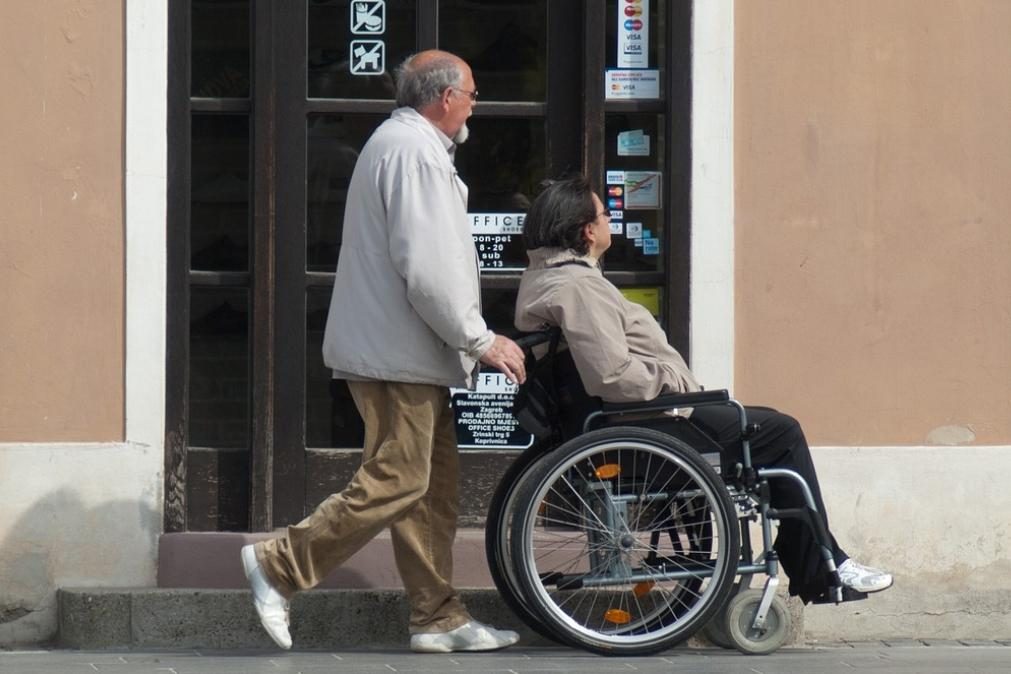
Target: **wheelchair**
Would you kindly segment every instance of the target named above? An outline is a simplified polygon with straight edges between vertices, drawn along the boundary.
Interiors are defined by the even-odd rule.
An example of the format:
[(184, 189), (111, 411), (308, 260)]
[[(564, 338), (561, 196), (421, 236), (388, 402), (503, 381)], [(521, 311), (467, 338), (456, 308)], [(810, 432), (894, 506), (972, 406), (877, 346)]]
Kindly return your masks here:
[[(532, 629), (552, 641), (606, 655), (645, 655), (669, 649), (699, 632), (715, 645), (749, 654), (769, 654), (785, 643), (791, 628), (791, 614), (778, 592), (778, 559), (773, 546), (773, 521), (783, 518), (800, 518), (812, 526), (830, 583), (826, 601), (843, 602), (844, 594), (833, 559), (831, 542), (806, 482), (794, 471), (781, 468), (753, 468), (748, 440), (758, 429), (747, 421), (745, 409), (724, 390), (668, 395), (644, 403), (608, 404), (586, 395), (567, 351), (559, 351), (559, 329), (521, 335), (516, 340), (526, 353), (528, 380), (517, 392), (514, 413), (523, 428), (538, 437), (534, 444), (513, 462), (492, 497), (486, 522), (486, 549), (491, 575), (504, 601)], [(739, 411), (741, 436), (740, 459), (730, 463), (717, 444), (684, 417), (662, 417), (677, 424), (676, 434), (649, 428), (649, 419), (672, 409), (696, 408), (707, 405), (731, 405)], [(777, 510), (770, 505), (768, 483), (772, 479), (796, 480), (803, 486), (808, 508)], [(761, 523), (762, 551), (756, 555), (751, 542), (751, 523)], [(762, 589), (749, 587), (755, 574), (767, 576)], [(846, 600), (859, 598), (851, 591), (846, 588)]]

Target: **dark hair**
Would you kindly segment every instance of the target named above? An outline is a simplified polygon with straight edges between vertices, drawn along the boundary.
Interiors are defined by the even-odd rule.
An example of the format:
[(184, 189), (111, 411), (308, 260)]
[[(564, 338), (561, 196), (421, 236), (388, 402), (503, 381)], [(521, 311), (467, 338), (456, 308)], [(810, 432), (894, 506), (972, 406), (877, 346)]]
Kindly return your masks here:
[(439, 99), (446, 88), (457, 88), (462, 84), (463, 76), (459, 60), (450, 54), (429, 59), (425, 64), (415, 67), (414, 60), (417, 54), (409, 56), (396, 70), (396, 103), (398, 107), (408, 106), (418, 110)]
[(597, 213), (592, 197), (592, 189), (585, 177), (580, 176), (551, 182), (547, 188), (533, 201), (524, 221), (523, 236), (527, 250), (543, 247), (554, 247), (570, 249), (582, 255), (589, 253), (589, 245), (583, 236), (583, 227), (596, 219)]

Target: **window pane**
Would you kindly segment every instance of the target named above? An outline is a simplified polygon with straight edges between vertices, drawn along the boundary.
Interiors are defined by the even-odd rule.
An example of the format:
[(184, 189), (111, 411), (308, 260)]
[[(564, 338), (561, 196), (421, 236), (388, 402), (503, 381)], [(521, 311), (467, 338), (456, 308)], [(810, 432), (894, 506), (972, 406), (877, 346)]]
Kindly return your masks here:
[(608, 114), (606, 118), (605, 139), (605, 170), (612, 175), (616, 172), (624, 173), (624, 180), (606, 185), (605, 206), (612, 208), (612, 245), (603, 260), (607, 270), (663, 270), (661, 246), (666, 245), (664, 239), (665, 205), (663, 201), (665, 180), (663, 160), (665, 149), (663, 115), (643, 113), (639, 114)]
[[(481, 98), (485, 100), (544, 101), (546, 96), (546, 49), (547, 0), (516, 0), (506, 3), (495, 0), (443, 0), (439, 5), (439, 47), (462, 56), (471, 66)], [(574, 20), (573, 29), (578, 30)]]
[(624, 287), (620, 288), (621, 293), (630, 301), (639, 304), (647, 309), (659, 322), (663, 323), (663, 288), (656, 286), (642, 286), (640, 287)]
[(192, 0), (192, 52), (191, 91), (193, 97), (250, 97), (250, 33), (249, 2), (241, 0)]
[(364, 446), (364, 427), (344, 380), (333, 380), (331, 371), (324, 365), (322, 357), (322, 345), (331, 292), (331, 288), (312, 288), (307, 291), (306, 302), (307, 325), (306, 362), (306, 446), (321, 448), (356, 448)]
[[(605, 43), (607, 47), (606, 67), (610, 69), (619, 68), (645, 68), (659, 70), (659, 88), (660, 98), (665, 97), (665, 37), (667, 30), (666, 2), (662, 0), (607, 0), (605, 21), (607, 36)], [(639, 66), (619, 64), (618, 51), (619, 22), (621, 26), (621, 32), (631, 35), (648, 33), (645, 64)]]
[[(416, 2), (412, 0), (386, 0), (383, 11), (373, 14), (356, 14), (354, 21), (358, 33), (352, 33), (351, 1), (347, 0), (308, 0), (307, 15), (307, 76), (308, 98), (394, 99), (392, 72), (399, 63), (416, 50)], [(368, 9), (369, 3), (356, 3), (356, 9)]]
[(191, 267), (195, 270), (230, 271), (248, 269), (249, 223), (249, 120), (247, 115), (215, 114), (194, 114), (192, 118), (191, 196)]
[(517, 232), (517, 227), (545, 175), (546, 166), (544, 120), (540, 118), (505, 118), (471, 117), (468, 123), (471, 129), (470, 139), (457, 152), (456, 163), (460, 174), (469, 187), (468, 210), (472, 217), (472, 225), (483, 269), (524, 269), (527, 263), (522, 237)]
[(514, 323), (515, 305), (517, 294), (517, 289), (495, 289), (483, 288), (482, 293), (482, 314), (489, 328), (496, 333), (509, 335), (515, 332)]
[(322, 114), (309, 116), (307, 122), (307, 192), (306, 196), (307, 240), (307, 270), (335, 272), (340, 247), (347, 190), (358, 154), (374, 129), (386, 119), (385, 115)]
[(190, 321), (189, 409), (189, 445), (207, 447), (247, 447), (249, 440), (249, 403), (248, 396), (249, 370), (248, 293), (243, 289), (215, 289), (191, 288)]

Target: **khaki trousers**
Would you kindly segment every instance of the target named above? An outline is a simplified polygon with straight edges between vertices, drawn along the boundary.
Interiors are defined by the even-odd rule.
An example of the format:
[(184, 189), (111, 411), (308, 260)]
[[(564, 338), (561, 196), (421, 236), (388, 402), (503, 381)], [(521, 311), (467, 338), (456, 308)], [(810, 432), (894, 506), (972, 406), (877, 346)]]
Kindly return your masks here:
[(256, 554), (271, 582), (285, 596), (316, 586), (329, 572), (349, 558), (385, 528), (390, 526), (396, 564), (410, 601), (410, 633), (442, 632), (457, 628), (471, 619), (451, 583), (453, 546), (458, 512), (458, 452), (448, 389), (439, 386), (375, 381), (348, 381), (350, 392), (364, 421), (366, 432), (361, 466), (344, 490), (327, 498), (303, 521), (287, 528), (285, 536), (256, 545)]

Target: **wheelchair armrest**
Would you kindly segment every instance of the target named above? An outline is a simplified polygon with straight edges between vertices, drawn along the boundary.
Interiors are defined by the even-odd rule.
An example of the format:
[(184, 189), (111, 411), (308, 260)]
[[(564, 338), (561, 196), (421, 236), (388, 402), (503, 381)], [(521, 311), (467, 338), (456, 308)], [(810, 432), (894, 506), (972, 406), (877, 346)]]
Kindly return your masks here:
[(675, 408), (685, 408), (729, 402), (730, 398), (729, 390), (715, 390), (688, 393), (666, 394), (649, 401), (628, 403), (602, 403), (600, 411), (603, 415), (615, 415), (646, 412), (663, 411)]

